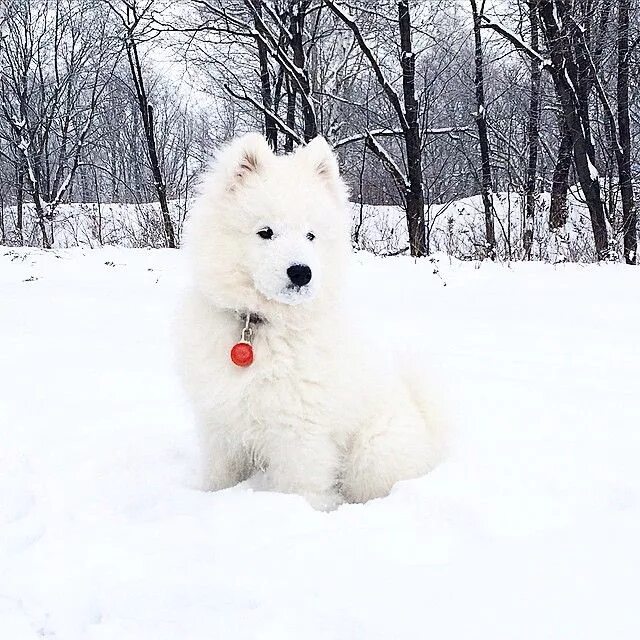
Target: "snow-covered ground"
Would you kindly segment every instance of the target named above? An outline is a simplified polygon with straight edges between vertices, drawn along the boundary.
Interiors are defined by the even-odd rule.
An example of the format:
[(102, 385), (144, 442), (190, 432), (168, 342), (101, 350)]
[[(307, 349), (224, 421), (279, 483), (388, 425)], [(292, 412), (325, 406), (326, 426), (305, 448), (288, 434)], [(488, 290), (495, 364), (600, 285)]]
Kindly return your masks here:
[(449, 402), (457, 431), (450, 459), (426, 478), (397, 485), (390, 497), (363, 505), (346, 505), (331, 513), (314, 512), (301, 498), (238, 487), (214, 495), (194, 488), (195, 449), (189, 413), (172, 368), (172, 312), (185, 278), (179, 252), (113, 249), (48, 251), (0, 249), (0, 638), (13, 640), (49, 637), (57, 640), (366, 639), (636, 639), (640, 637), (640, 451), (639, 358), (640, 270), (620, 266), (448, 264), (357, 255), (350, 299), (364, 332), (414, 358), (427, 359)]

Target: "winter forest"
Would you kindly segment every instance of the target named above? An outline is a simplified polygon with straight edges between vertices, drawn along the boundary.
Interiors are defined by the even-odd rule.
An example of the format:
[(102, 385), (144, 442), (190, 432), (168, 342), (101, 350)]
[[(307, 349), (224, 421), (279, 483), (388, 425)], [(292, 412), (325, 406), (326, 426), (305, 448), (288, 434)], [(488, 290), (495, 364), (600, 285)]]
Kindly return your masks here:
[(199, 175), (219, 145), (243, 131), (262, 130), (275, 151), (286, 152), (321, 133), (335, 148), (352, 195), (352, 245), (381, 255), (446, 253), (462, 260), (636, 261), (637, 218), (635, 204), (640, 164), (640, 14), (634, 0), (393, 1), (267, 0), (4, 0), (0, 9), (0, 240), (3, 244), (51, 247), (118, 245), (134, 247), (177, 247)]
[(0, 0), (0, 640), (515, 640), (639, 640), (640, 536), (640, 271), (636, 266), (640, 185), (640, 0)]

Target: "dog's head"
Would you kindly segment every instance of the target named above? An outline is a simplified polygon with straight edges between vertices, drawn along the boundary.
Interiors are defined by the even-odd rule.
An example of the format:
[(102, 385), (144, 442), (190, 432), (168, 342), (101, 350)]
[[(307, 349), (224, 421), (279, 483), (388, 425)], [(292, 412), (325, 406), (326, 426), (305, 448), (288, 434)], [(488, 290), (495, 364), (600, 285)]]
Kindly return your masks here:
[(234, 141), (221, 152), (211, 172), (205, 176), (201, 195), (191, 217), (187, 241), (194, 251), (197, 285), (220, 306), (268, 314), (278, 306), (304, 304), (322, 296), (329, 297), (339, 286), (345, 257), (349, 252), (346, 189), (340, 177), (336, 158), (326, 141), (319, 137), (289, 155), (275, 156), (263, 136), (250, 134)]

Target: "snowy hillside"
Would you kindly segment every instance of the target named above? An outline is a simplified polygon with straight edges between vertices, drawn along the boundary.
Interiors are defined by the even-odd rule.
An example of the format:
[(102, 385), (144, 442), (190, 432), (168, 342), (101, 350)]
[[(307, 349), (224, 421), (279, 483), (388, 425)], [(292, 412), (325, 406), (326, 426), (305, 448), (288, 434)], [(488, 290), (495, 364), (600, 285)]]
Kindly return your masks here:
[[(61, 205), (54, 220), (46, 226), (56, 248), (83, 247), (96, 248), (107, 244), (133, 248), (166, 246), (158, 204), (77, 203)], [(441, 252), (462, 260), (477, 259), (483, 255), (485, 240), (485, 216), (481, 196), (477, 195), (443, 204), (435, 204), (425, 209), (425, 221), (430, 252)], [(352, 203), (352, 237), (357, 247), (379, 255), (403, 253), (408, 249), (406, 214), (402, 207), (381, 205), (362, 205)], [(498, 257), (504, 260), (520, 258), (522, 254), (523, 200), (519, 193), (495, 193), (494, 201)], [(574, 188), (568, 198), (569, 215), (563, 239), (566, 244), (562, 252), (564, 259), (577, 262), (589, 262), (594, 260), (593, 236), (588, 211)], [(556, 238), (550, 233), (548, 223), (549, 193), (538, 195), (537, 206), (539, 212), (534, 227), (533, 259), (554, 262), (557, 256)], [(41, 237), (32, 205), (25, 205), (25, 245), (40, 246)], [(171, 215), (177, 234), (181, 234), (188, 202), (174, 200), (169, 203)], [(16, 216), (15, 207), (9, 207), (5, 215), (5, 234), (10, 244), (20, 244), (15, 226)]]
[(0, 638), (11, 640), (201, 640), (510, 639), (638, 639), (638, 574), (640, 570), (640, 351), (637, 321), (640, 311), (640, 271), (618, 265), (596, 266), (526, 264), (502, 265), (382, 259), (358, 253), (350, 290), (354, 313), (365, 333), (413, 358), (426, 360), (448, 400), (457, 430), (451, 458), (428, 477), (398, 485), (390, 497), (363, 505), (346, 505), (331, 513), (314, 512), (301, 498), (238, 487), (213, 495), (194, 489), (195, 450), (190, 416), (172, 368), (172, 313), (184, 280), (181, 253), (159, 250), (0, 250)]
[[(486, 241), (485, 214), (481, 196), (477, 195), (441, 204), (435, 204), (425, 208), (425, 221), (429, 252), (441, 252), (462, 260), (478, 259), (482, 257)], [(353, 203), (353, 234), (358, 236), (358, 247), (380, 255), (395, 254), (408, 248), (406, 213), (401, 207), (366, 205), (362, 207)], [(520, 259), (523, 254), (522, 244), (524, 199), (519, 193), (495, 193), (493, 200), (495, 215), (496, 238), (498, 257), (503, 260)], [(568, 218), (561, 241), (565, 246), (560, 249), (565, 260), (576, 262), (589, 262), (594, 260), (595, 254), (592, 231), (588, 211), (577, 189), (571, 189), (568, 198)], [(558, 257), (557, 237), (550, 232), (548, 223), (550, 200), (550, 193), (544, 193), (537, 196), (537, 214), (534, 224), (534, 238), (531, 258), (555, 263)]]

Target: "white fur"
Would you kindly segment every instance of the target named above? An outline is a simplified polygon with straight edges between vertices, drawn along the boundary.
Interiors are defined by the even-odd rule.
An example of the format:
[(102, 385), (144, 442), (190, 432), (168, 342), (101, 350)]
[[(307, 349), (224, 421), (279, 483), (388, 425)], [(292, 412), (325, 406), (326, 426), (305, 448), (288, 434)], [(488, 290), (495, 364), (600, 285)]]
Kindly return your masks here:
[[(180, 321), (184, 378), (195, 409), (201, 438), (205, 488), (215, 490), (229, 487), (249, 477), (256, 470), (264, 470), (269, 487), (277, 491), (301, 493), (317, 508), (330, 508), (342, 500), (360, 502), (386, 495), (396, 481), (420, 476), (435, 466), (441, 453), (440, 424), (430, 405), (397, 375), (366, 353), (360, 353), (341, 309), (341, 289), (350, 252), (346, 192), (332, 151), (321, 137), (287, 156), (274, 156), (262, 136), (250, 133), (223, 149), (211, 171), (204, 177), (201, 192), (188, 223), (186, 246), (192, 260), (193, 288), (188, 295)], [(254, 343), (255, 361), (249, 368), (237, 368), (229, 359), (230, 348), (240, 339), (242, 312), (258, 314), (266, 320), (255, 327)], [(298, 290), (288, 288), (287, 268), (293, 264), (307, 264), (313, 272), (310, 284)], [(256, 234), (264, 227), (272, 227), (275, 237), (266, 241)], [(306, 237), (309, 231), (316, 235), (312, 242)]]

